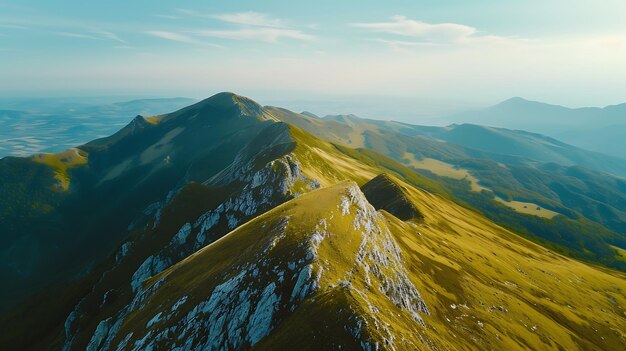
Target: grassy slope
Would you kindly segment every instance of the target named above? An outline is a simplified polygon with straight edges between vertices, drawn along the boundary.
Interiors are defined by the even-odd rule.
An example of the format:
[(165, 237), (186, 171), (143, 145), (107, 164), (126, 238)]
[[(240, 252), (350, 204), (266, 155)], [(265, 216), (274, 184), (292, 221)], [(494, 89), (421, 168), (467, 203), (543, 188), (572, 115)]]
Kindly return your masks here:
[[(626, 238), (619, 234), (625, 231), (626, 213), (621, 209), (626, 205), (626, 184), (623, 180), (576, 167), (563, 167), (552, 164), (540, 167), (526, 165), (518, 158), (496, 157), (423, 137), (406, 135), (414, 130), (404, 131), (407, 127), (400, 124), (353, 118), (342, 124), (340, 119), (320, 119), (269, 106), (268, 111), (278, 119), (288, 122), (339, 145), (351, 145), (354, 139), (352, 126), (359, 123), (371, 126), (363, 132), (365, 146), (412, 167), (433, 181), (442, 192), (430, 187), (426, 189), (440, 193), (451, 192), (458, 199), (480, 210), (491, 219), (534, 240), (573, 257), (601, 263), (611, 267), (626, 270), (626, 266), (610, 245), (626, 248)], [(517, 208), (512, 201), (531, 203), (546, 210), (545, 216), (550, 217), (553, 211), (565, 215), (546, 220), (538, 216), (545, 213), (536, 211), (531, 214), (524, 214), (523, 207)], [(417, 159), (426, 160), (436, 158), (435, 164), (421, 163)], [(440, 165), (453, 164), (446, 170)], [(499, 202), (495, 196), (501, 197), (506, 203)], [(496, 161), (508, 163), (507, 167)], [(489, 189), (487, 193), (480, 190)]]
[[(626, 346), (626, 313), (626, 278), (623, 274), (578, 262), (557, 254), (530, 242), (498, 226), (475, 213), (426, 192), (408, 187), (410, 199), (424, 215), (424, 222), (415, 224), (402, 222), (386, 214), (392, 232), (400, 243), (416, 284), (433, 312), (427, 320), (437, 335), (448, 342), (468, 342), (478, 349), (592, 349), (599, 348), (608, 350), (621, 349)], [(455, 345), (464, 349), (469, 345)]]
[[(343, 183), (306, 194), (256, 218), (146, 283), (146, 288), (162, 278), (168, 282), (150, 297), (145, 307), (131, 315), (122, 327), (120, 338), (134, 331), (133, 340), (141, 338), (146, 324), (159, 311), (168, 311), (182, 296), (190, 296), (173, 318), (156, 324), (157, 330), (174, 326), (194, 305), (207, 298), (217, 285), (251, 263), (269, 261), (268, 267), (289, 272), (285, 264), (307, 256), (302, 244), (307, 242), (322, 218), (328, 219), (328, 232), (332, 234), (320, 244), (318, 258), (313, 260), (315, 267), (323, 267), (319, 290), (292, 312), (281, 310), (272, 318), (279, 323), (271, 334), (255, 346), (259, 350), (297, 347), (301, 349), (354, 348), (357, 344), (345, 327), (351, 325), (351, 317), (358, 316), (370, 321), (371, 327), (364, 329), (364, 336), (381, 342), (384, 332), (372, 326), (374, 319), (387, 325), (398, 349), (426, 348), (426, 344), (444, 349), (620, 349), (626, 346), (624, 307), (626, 303), (626, 281), (623, 275), (583, 264), (551, 252), (495, 225), (479, 215), (438, 196), (418, 190), (396, 179), (406, 191), (407, 197), (424, 215), (424, 223), (404, 222), (385, 212), (379, 219), (381, 225), (389, 228), (400, 247), (410, 278), (421, 293), (430, 309), (431, 315), (423, 316), (426, 326), (419, 325), (375, 288), (368, 288), (361, 271), (351, 277), (351, 287), (340, 287), (340, 283), (353, 268), (361, 237), (352, 225), (353, 215), (341, 216), (340, 203), (349, 183)], [(273, 280), (270, 270), (259, 263), (259, 279), (245, 282), (249, 286), (264, 286)], [(289, 296), (295, 281), (287, 279), (280, 287), (282, 296)], [(275, 231), (276, 224), (286, 217), (290, 217), (285, 232)], [(373, 315), (368, 304), (372, 303), (381, 311)]]
[[(399, 244), (411, 279), (426, 301), (433, 314), (424, 317), (426, 328), (419, 327), (385, 297), (367, 289), (364, 283), (352, 280), (352, 289), (338, 286), (339, 281), (353, 263), (359, 241), (347, 220), (337, 218), (338, 198), (345, 187), (344, 183), (307, 194), (289, 202), (253, 220), (169, 270), (149, 281), (147, 286), (166, 276), (168, 288), (160, 289), (145, 308), (129, 319), (122, 332), (140, 329), (163, 306), (168, 306), (187, 293), (198, 303), (226, 276), (235, 275), (232, 269), (264, 258), (260, 251), (279, 233), (266, 229), (281, 218), (290, 216), (286, 237), (272, 251), (273, 260), (281, 266), (301, 255), (298, 244), (306, 241), (320, 219), (335, 216), (329, 230), (334, 235), (320, 247), (318, 263), (324, 267), (320, 290), (292, 313), (282, 311), (275, 318), (282, 321), (271, 335), (255, 346), (260, 350), (297, 347), (315, 349), (355, 346), (354, 339), (344, 331), (352, 315), (371, 316), (367, 300), (372, 301), (383, 312), (379, 315), (397, 337), (399, 350), (424, 346), (414, 343), (417, 334), (427, 343), (443, 348), (462, 349), (595, 349), (619, 349), (626, 346), (625, 334), (626, 277), (622, 274), (574, 261), (530, 242), (496, 225), (475, 212), (468, 210), (441, 196), (426, 192), (389, 175), (402, 190), (406, 198), (423, 216), (419, 222), (404, 222), (385, 212), (381, 223), (389, 229)], [(293, 127), (292, 134), (298, 142), (296, 152), (308, 174), (323, 175), (322, 182), (328, 185), (347, 178), (363, 184), (364, 174), (401, 166), (381, 156), (377, 162), (355, 150), (343, 149), (321, 141)], [(364, 333), (373, 340), (383, 340), (374, 329)], [(343, 158), (341, 163), (330, 163), (327, 154), (334, 160)], [(287, 284), (283, 292), (288, 295), (292, 286)], [(366, 299), (357, 290), (368, 291)]]

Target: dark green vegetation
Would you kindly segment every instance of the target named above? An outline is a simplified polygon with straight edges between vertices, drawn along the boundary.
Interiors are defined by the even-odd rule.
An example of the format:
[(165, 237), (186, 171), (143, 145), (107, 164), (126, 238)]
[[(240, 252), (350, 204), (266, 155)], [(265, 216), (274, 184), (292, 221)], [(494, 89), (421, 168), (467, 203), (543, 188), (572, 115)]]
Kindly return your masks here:
[(0, 310), (15, 303), (27, 293), (37, 291), (54, 282), (60, 282), (86, 274), (98, 262), (108, 255), (128, 234), (132, 222), (148, 205), (164, 198), (169, 191), (190, 181), (207, 179), (232, 162), (239, 149), (255, 136), (267, 119), (254, 111), (255, 105), (237, 104), (230, 101), (230, 95), (222, 94), (163, 117), (159, 124), (149, 123), (139, 115), (127, 126), (110, 137), (99, 139), (79, 147), (87, 156), (88, 163), (68, 168), (68, 189), (57, 186), (52, 164), (34, 162), (34, 158), (19, 158), (7, 157), (0, 160), (0, 234), (0, 276), (11, 289), (3, 289), (0, 293)]
[[(0, 193), (12, 200), (0, 203), (2, 241), (3, 279), (16, 289), (3, 290), (4, 311), (0, 317), (0, 344), (9, 349), (171, 349), (175, 346), (242, 349), (343, 348), (419, 349), (423, 348), (480, 349), (613, 349), (625, 346), (623, 331), (626, 281), (621, 273), (575, 261), (552, 251), (616, 267), (625, 262), (612, 246), (625, 247), (619, 228), (625, 190), (623, 180), (577, 166), (562, 166), (515, 155), (491, 153), (440, 141), (393, 122), (364, 121), (354, 116), (334, 116), (323, 119), (258, 105), (250, 99), (225, 92), (173, 113), (146, 118), (139, 116), (115, 134), (60, 153), (0, 160)], [(559, 213), (552, 219), (521, 214), (512, 208), (511, 198), (534, 203)], [(546, 250), (493, 223), (487, 217), (553, 250)], [(603, 204), (610, 204), (614, 217), (605, 214)]]

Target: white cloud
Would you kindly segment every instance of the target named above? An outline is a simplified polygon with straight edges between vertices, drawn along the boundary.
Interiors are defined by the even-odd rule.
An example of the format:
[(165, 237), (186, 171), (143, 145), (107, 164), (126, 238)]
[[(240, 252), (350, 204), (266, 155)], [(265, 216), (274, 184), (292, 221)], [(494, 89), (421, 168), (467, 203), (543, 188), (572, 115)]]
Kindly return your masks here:
[(235, 40), (256, 40), (270, 43), (274, 43), (283, 38), (304, 41), (311, 41), (316, 39), (316, 37), (295, 29), (273, 28), (261, 27), (259, 28), (245, 28), (234, 30), (203, 30), (195, 31), (194, 33), (201, 36)]
[(126, 44), (128, 43), (115, 34), (111, 32), (98, 30), (99, 31), (75, 32), (70, 32), (64, 31), (58, 32), (54, 32), (54, 34), (60, 36), (64, 37), (81, 39), (98, 40), (110, 40), (115, 41), (122, 44)]
[(186, 16), (218, 20), (224, 22), (248, 26), (270, 27), (275, 28), (282, 28), (287, 27), (287, 22), (281, 19), (274, 18), (269, 15), (252, 11), (230, 13), (214, 14), (210, 14), (188, 9), (178, 8), (174, 11)]
[(107, 31), (96, 31), (95, 34), (97, 34), (104, 38), (119, 42), (123, 44), (126, 44), (126, 42), (117, 35), (114, 33)]
[(311, 41), (317, 38), (313, 35), (309, 34), (299, 29), (289, 26), (287, 21), (269, 16), (271, 15), (251, 11), (243, 12), (215, 14), (208, 14), (188, 9), (183, 9), (179, 8), (175, 10), (182, 15), (216, 20), (231, 24), (238, 25), (237, 29), (201, 29), (189, 31), (187, 33), (197, 36), (211, 37), (216, 38), (234, 40), (243, 40), (258, 41), (270, 43), (275, 43), (282, 39), (288, 39), (306, 41)]
[(353, 23), (351, 26), (369, 30), (374, 32), (385, 33), (414, 38), (427, 42), (440, 43), (457, 43), (481, 37), (477, 33), (477, 29), (473, 27), (465, 25), (453, 23), (448, 23), (432, 24), (420, 21), (409, 19), (403, 16), (393, 16), (390, 22), (358, 23)]
[(197, 40), (191, 37), (184, 35), (172, 32), (166, 31), (147, 31), (146, 33), (153, 36), (164, 39), (178, 42), (185, 43), (196, 44)]
[(287, 26), (284, 20), (279, 19), (270, 17), (269, 15), (255, 12), (240, 12), (238, 13), (233, 13), (221, 14), (213, 15), (212, 17), (221, 21), (231, 23), (250, 26), (270, 27), (275, 28), (283, 28)]
[(224, 48), (220, 45), (209, 43), (203, 42), (194, 38), (190, 36), (178, 33), (167, 31), (146, 31), (145, 33), (155, 37), (172, 41), (190, 44), (208, 46), (220, 48)]
[(55, 35), (71, 38), (87, 39), (94, 40), (101, 40), (101, 38), (91, 35), (82, 33), (68, 32), (56, 32)]

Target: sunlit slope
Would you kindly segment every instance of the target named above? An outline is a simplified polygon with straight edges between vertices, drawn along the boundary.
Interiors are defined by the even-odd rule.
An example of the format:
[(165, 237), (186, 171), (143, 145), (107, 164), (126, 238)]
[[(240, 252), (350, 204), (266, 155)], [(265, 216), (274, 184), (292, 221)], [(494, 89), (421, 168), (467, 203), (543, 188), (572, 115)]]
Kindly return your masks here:
[[(425, 346), (419, 336), (425, 331), (422, 320), (429, 312), (414, 284), (409, 280), (399, 248), (386, 227), (384, 218), (378, 214), (353, 182), (343, 183), (306, 194), (258, 217), (145, 283), (142, 294), (138, 295), (112, 344), (124, 343), (125, 349), (146, 348), (171, 349), (175, 347), (214, 349), (246, 349), (252, 346), (261, 349), (325, 349), (386, 348), (414, 349)], [(294, 329), (310, 323), (312, 327)]]
[(400, 245), (411, 278), (420, 291), (431, 311), (431, 315), (425, 318), (432, 338), (441, 338), (454, 349), (490, 349), (499, 350), (522, 349), (563, 349), (567, 350), (586, 349), (618, 350), (626, 348), (626, 276), (611, 270), (590, 266), (554, 253), (528, 241), (498, 226), (481, 216), (436, 196), (414, 188), (392, 177), (386, 177), (406, 190), (407, 198), (423, 213), (423, 222), (403, 222), (388, 213), (384, 215), (391, 232)]
[(103, 345), (122, 345), (122, 349), (171, 349), (175, 347), (218, 349), (369, 349), (407, 350), (424, 349), (568, 349), (621, 349), (626, 346), (625, 331), (626, 278), (620, 274), (591, 267), (550, 252), (503, 229), (480, 216), (437, 196), (416, 189), (392, 176), (384, 176), (373, 181), (391, 183), (402, 188), (406, 200), (412, 202), (424, 216), (421, 222), (401, 220), (385, 211), (376, 212), (353, 182), (345, 182), (308, 193), (256, 218), (143, 284), (143, 291), (136, 296), (126, 317), (110, 323), (120, 325), (116, 336), (101, 341)]
[(525, 236), (575, 258), (591, 261), (626, 271), (626, 266), (612, 247), (626, 248), (626, 180), (573, 164), (579, 164), (594, 167), (590, 160), (610, 165), (621, 163), (605, 161), (594, 153), (584, 151), (538, 134), (468, 125), (444, 127), (424, 127), (395, 122), (364, 119), (351, 115), (320, 118), (273, 107), (265, 107), (266, 111), (278, 119), (297, 126), (319, 137), (340, 145), (363, 147), (373, 150), (404, 164), (435, 181), (457, 198), (480, 210), (490, 219)]

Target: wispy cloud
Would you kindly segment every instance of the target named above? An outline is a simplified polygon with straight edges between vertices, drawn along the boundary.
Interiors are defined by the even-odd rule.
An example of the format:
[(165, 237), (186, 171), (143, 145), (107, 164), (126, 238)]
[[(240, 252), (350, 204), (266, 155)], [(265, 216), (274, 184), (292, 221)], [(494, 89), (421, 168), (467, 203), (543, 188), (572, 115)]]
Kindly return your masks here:
[(211, 43), (207, 43), (187, 35), (169, 31), (146, 31), (146, 34), (163, 39), (183, 43), (198, 45), (210, 46), (220, 48), (224, 48), (220, 45)]
[(99, 35), (104, 38), (119, 42), (119, 43), (126, 44), (126, 41), (120, 38), (117, 34), (107, 31), (96, 31), (95, 34)]
[(82, 33), (68, 32), (56, 32), (53, 34), (55, 34), (59, 36), (71, 38), (85, 39), (94, 40), (101, 40), (103, 39), (92, 35)]
[[(351, 24), (351, 26), (364, 29), (369, 31), (413, 38), (421, 42), (446, 44), (463, 43), (478, 39), (486, 38), (493, 39), (497, 37), (493, 36), (487, 36), (479, 34), (477, 29), (471, 26), (454, 23), (444, 23), (432, 24), (420, 21), (409, 19), (404, 16), (392, 16), (388, 22), (358, 23)], [(408, 44), (411, 42), (402, 42), (394, 41), (391, 43), (400, 44)]]
[(174, 10), (182, 16), (196, 17), (209, 19), (233, 25), (238, 27), (233, 29), (229, 28), (225, 29), (221, 28), (202, 28), (182, 30), (176, 32), (168, 31), (153, 31), (147, 32), (148, 34), (170, 40), (188, 43), (199, 43), (198, 37), (206, 37), (230, 40), (251, 41), (256, 41), (268, 43), (275, 43), (283, 39), (306, 41), (316, 40), (316, 36), (309, 34), (302, 30), (288, 25), (288, 21), (281, 19), (275, 18), (267, 14), (249, 11), (243, 12), (215, 14), (205, 13), (194, 10), (178, 8)]
[(84, 39), (93, 40), (109, 40), (117, 42), (121, 44), (127, 44), (127, 42), (114, 33), (107, 31), (97, 30), (95, 31), (73, 32), (63, 31), (53, 32), (55, 35), (70, 38)]
[(197, 35), (224, 39), (239, 40), (255, 40), (270, 43), (274, 43), (284, 38), (305, 41), (313, 41), (316, 37), (298, 30), (293, 29), (271, 28), (256, 28), (252, 29), (248, 28), (243, 28), (236, 30), (200, 30), (193, 32)]
[(165, 31), (147, 31), (146, 33), (153, 36), (160, 38), (178, 42), (185, 43), (195, 44), (198, 42), (194, 38), (184, 35), (173, 32)]
[(10, 24), (0, 24), (0, 28), (11, 29), (19, 29), (21, 30), (28, 29), (28, 27), (22, 25)]
[(224, 22), (248, 26), (270, 27), (275, 28), (283, 28), (288, 27), (287, 21), (273, 17), (267, 14), (250, 11), (230, 13), (213, 14), (200, 12), (199, 11), (181, 8), (176, 8), (176, 12), (187, 16), (218, 20)]
[(277, 28), (282, 28), (287, 27), (286, 21), (282, 20), (283, 19), (274, 18), (266, 14), (254, 12), (240, 12), (238, 13), (230, 13), (213, 15), (212, 17), (221, 21), (231, 23), (250, 26), (255, 26)]

